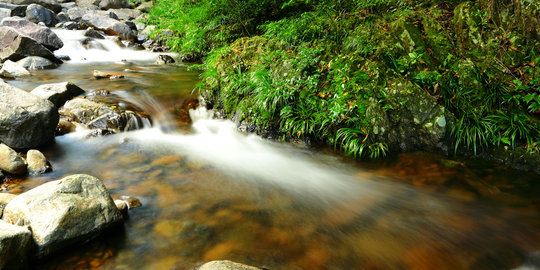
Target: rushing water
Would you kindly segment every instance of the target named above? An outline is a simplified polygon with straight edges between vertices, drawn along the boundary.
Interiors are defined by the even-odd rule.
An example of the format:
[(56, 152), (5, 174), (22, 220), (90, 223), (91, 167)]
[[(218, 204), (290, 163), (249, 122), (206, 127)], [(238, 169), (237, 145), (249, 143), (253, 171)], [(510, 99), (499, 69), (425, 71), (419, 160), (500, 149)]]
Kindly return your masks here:
[[(20, 193), (45, 182), (75, 173), (89, 173), (102, 179), (114, 198), (127, 194), (141, 199), (143, 206), (131, 210), (124, 226), (90, 242), (33, 265), (37, 269), (194, 269), (206, 261), (225, 259), (273, 269), (537, 269), (540, 255), (540, 185), (537, 175), (516, 171), (490, 163), (476, 160), (454, 160), (428, 153), (401, 154), (384, 160), (359, 163), (324, 150), (267, 141), (256, 136), (240, 134), (232, 122), (211, 119), (204, 109), (190, 111), (193, 121), (191, 128), (161, 129), (157, 120), (152, 128), (89, 139), (77, 132), (57, 137), (55, 145), (43, 150), (52, 163), (54, 171), (44, 175), (11, 180), (1, 186), (5, 192)], [(45, 82), (72, 81), (87, 90), (107, 89), (117, 98), (145, 108), (156, 118), (175, 118), (174, 111), (184, 99), (197, 96), (192, 92), (199, 76), (182, 65), (164, 66), (153, 65), (156, 54), (127, 50), (108, 40), (102, 42), (101, 49), (87, 49), (79, 45), (80, 32), (61, 32), (67, 47), (57, 54), (69, 54), (73, 60), (56, 69), (33, 72), (32, 77), (9, 83), (28, 90)], [(128, 76), (121, 80), (94, 80), (91, 73), (95, 69), (125, 72)]]

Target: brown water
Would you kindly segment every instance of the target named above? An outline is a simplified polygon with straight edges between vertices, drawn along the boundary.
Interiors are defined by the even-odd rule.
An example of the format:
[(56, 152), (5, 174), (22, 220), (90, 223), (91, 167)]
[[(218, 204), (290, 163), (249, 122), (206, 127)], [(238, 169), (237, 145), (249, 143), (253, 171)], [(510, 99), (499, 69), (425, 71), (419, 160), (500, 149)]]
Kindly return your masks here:
[[(384, 160), (364, 162), (356, 162), (327, 151), (265, 141), (256, 137), (239, 134), (226, 121), (202, 120), (195, 123), (193, 130), (178, 129), (169, 134), (157, 129), (145, 130), (91, 139), (80, 139), (70, 135), (57, 137), (56, 144), (43, 151), (52, 163), (54, 171), (45, 175), (11, 180), (1, 186), (4, 192), (21, 193), (42, 183), (76, 173), (87, 173), (102, 179), (114, 198), (125, 194), (139, 198), (144, 206), (131, 210), (124, 226), (103, 236), (34, 265), (34, 269), (194, 269), (206, 261), (226, 259), (270, 269), (513, 269), (525, 263), (527, 257), (540, 249), (540, 183), (538, 175), (512, 170), (492, 163), (476, 160), (454, 160), (441, 156), (422, 152), (398, 155)], [(162, 67), (149, 64), (130, 65), (118, 64), (66, 64), (55, 70), (34, 72), (31, 78), (10, 83), (28, 90), (42, 83), (69, 80), (88, 90), (102, 88), (130, 93), (136, 97), (146, 92), (156, 99), (166, 111), (173, 111), (182, 100), (197, 94), (192, 92), (199, 75), (183, 66)], [(123, 71), (127, 68), (129, 77), (116, 81), (91, 79), (92, 69)]]

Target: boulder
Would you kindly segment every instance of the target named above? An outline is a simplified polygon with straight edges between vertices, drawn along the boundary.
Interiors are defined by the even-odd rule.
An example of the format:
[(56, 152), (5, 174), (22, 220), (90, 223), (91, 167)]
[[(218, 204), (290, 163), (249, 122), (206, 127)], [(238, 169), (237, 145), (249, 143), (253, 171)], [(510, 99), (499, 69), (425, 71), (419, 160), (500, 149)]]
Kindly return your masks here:
[(105, 39), (105, 37), (99, 32), (92, 28), (88, 28), (84, 33), (84, 36), (93, 38), (98, 39)]
[(41, 85), (33, 89), (30, 93), (50, 101), (58, 108), (62, 106), (69, 100), (77, 96), (85, 93), (85, 91), (76, 85), (70, 82), (60, 82), (62, 83), (57, 83)]
[(20, 77), (29, 76), (30, 74), (26, 69), (17, 63), (7, 60), (8, 61), (4, 62), (2, 67), (0, 70), (0, 76), (6, 78), (15, 78)]
[(88, 10), (84, 10), (79, 7), (75, 7), (67, 10), (67, 14), (70, 20), (72, 21), (76, 21), (76, 22), (80, 21), (84, 14), (88, 12)]
[(42, 6), (37, 4), (31, 4), (27, 7), (26, 14), (26, 19), (27, 19), (32, 22), (36, 23), (43, 22), (45, 25), (50, 26), (54, 26), (57, 22), (56, 16), (54, 12), (53, 11)]
[(48, 49), (52, 51), (62, 48), (64, 44), (60, 38), (51, 30), (47, 27), (39, 25), (26, 19), (18, 17), (12, 17), (3, 19), (0, 24), (2, 26), (7, 26), (11, 27), (15, 29), (19, 32), (32, 38), (44, 46)]
[(44, 154), (37, 150), (32, 149), (27, 152), (27, 169), (30, 175), (38, 175), (52, 170), (52, 168), (50, 164), (44, 155)]
[(46, 144), (54, 139), (54, 133), (59, 120), (59, 115), (55, 106), (49, 101), (12, 86), (2, 81), (0, 81), (0, 112), (0, 141), (13, 148), (34, 148)]
[(222, 260), (218, 261), (213, 261), (206, 263), (199, 268), (199, 270), (261, 270), (261, 268), (259, 268), (242, 264), (226, 260)]
[(136, 129), (143, 126), (143, 119), (144, 117), (135, 112), (127, 110), (121, 111), (103, 103), (96, 102), (86, 99), (80, 98), (76, 98), (65, 103), (65, 104), (59, 111), (62, 116), (75, 122), (86, 125), (88, 128), (105, 131), (105, 133), (117, 132)]
[(174, 63), (176, 62), (173, 57), (172, 57), (168, 55), (162, 54), (163, 55), (159, 55), (155, 63), (159, 65)]
[(137, 8), (136, 6), (136, 10), (138, 10), (145, 13), (148, 13), (151, 8), (153, 7), (153, 3), (151, 2), (145, 2), (141, 3)]
[(60, 3), (61, 6), (63, 11), (65, 11), (72, 8), (77, 7), (77, 4), (74, 2), (66, 2), (64, 3)]
[(100, 30), (104, 31), (107, 35), (114, 35), (118, 36), (123, 39), (128, 40), (132, 40), (134, 36), (130, 27), (124, 23), (109, 17), (109, 16), (96, 13), (86, 13), (81, 19), (81, 24)]
[(32, 246), (32, 234), (28, 228), (23, 226), (17, 226), (0, 220), (0, 269), (27, 269), (29, 257)]
[(17, 175), (26, 173), (26, 163), (24, 159), (16, 152), (12, 149), (6, 145), (2, 143), (0, 146), (0, 170), (4, 171), (11, 174)]
[(80, 28), (80, 25), (78, 23), (74, 22), (67, 22), (63, 24), (63, 28), (68, 30), (72, 30)]
[(66, 12), (61, 12), (56, 15), (56, 17), (58, 22), (67, 22), (69, 21), (69, 17)]
[(142, 13), (141, 11), (134, 9), (124, 8), (120, 8), (122, 9), (110, 9), (109, 11), (115, 14), (119, 19), (127, 21), (132, 20), (140, 16)]
[(129, 5), (127, 1), (125, 0), (101, 0), (99, 3), (99, 8), (103, 10), (125, 8), (129, 7)]
[(51, 10), (56, 13), (60, 12), (62, 9), (61, 5), (59, 4), (57, 0), (7, 0), (13, 4), (20, 5), (24, 5), (37, 4)]
[(100, 0), (76, 0), (77, 7), (78, 6), (82, 8), (97, 9), (98, 9), (97, 5), (98, 6), (100, 2)]
[(33, 239), (37, 249), (37, 257), (43, 257), (75, 243), (91, 239), (98, 235), (105, 230), (122, 222), (122, 215), (117, 208), (102, 181), (90, 175), (79, 174), (69, 176), (57, 181), (51, 181), (19, 195), (8, 204), (4, 210), (3, 221), (10, 220), (30, 227)]
[(22, 59), (16, 62), (19, 65), (23, 67), (28, 70), (33, 70), (50, 69), (55, 68), (59, 66), (59, 64), (54, 63), (47, 59), (42, 57), (36, 56), (30, 56)]
[(9, 16), (17, 16), (24, 17), (25, 15), (27, 6), (25, 5), (17, 5), (11, 4), (4, 2), (0, 2), (0, 8), (7, 9), (8, 9), (11, 11)]
[(40, 56), (48, 59), (55, 63), (62, 63), (62, 61), (55, 57), (53, 53), (45, 47), (32, 38), (20, 33), (15, 28), (4, 26), (0, 26), (0, 62), (3, 62), (9, 59), (9, 60), (16, 61), (28, 56)]

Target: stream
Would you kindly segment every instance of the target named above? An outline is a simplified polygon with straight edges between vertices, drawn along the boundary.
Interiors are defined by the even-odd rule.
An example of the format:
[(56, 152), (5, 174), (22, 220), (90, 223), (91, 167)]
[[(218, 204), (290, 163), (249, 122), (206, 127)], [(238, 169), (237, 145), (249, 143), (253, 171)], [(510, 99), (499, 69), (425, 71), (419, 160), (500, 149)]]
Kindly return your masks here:
[[(312, 149), (302, 145), (273, 142), (254, 136), (240, 133), (233, 122), (213, 119), (205, 109), (191, 110), (192, 125), (172, 125), (169, 119), (165, 126), (160, 119), (174, 118), (174, 109), (186, 99), (197, 97), (199, 74), (183, 64), (154, 65), (157, 53), (125, 49), (107, 38), (92, 50), (79, 45), (83, 35), (78, 31), (54, 30), (64, 40), (65, 46), (54, 54), (69, 55), (72, 59), (56, 69), (33, 71), (31, 77), (10, 81), (12, 85), (29, 91), (40, 84), (70, 81), (86, 90), (107, 89), (114, 98), (147, 107), (153, 121), (153, 127), (89, 139), (83, 131), (57, 136), (55, 144), (42, 150), (53, 166), (53, 171), (44, 175), (13, 179), (1, 185), (3, 191), (18, 194), (44, 183), (72, 174), (87, 173), (102, 179), (114, 198), (126, 195), (141, 199), (142, 207), (131, 209), (124, 226), (91, 241), (34, 264), (34, 269), (195, 269), (207, 261), (224, 259), (271, 269), (540, 269), (540, 183), (538, 175), (515, 170), (479, 159), (455, 159), (435, 154), (420, 152), (400, 154), (380, 160), (359, 162), (335, 153), (332, 149)], [(94, 80), (92, 70), (107, 70), (127, 73), (126, 78), (118, 80)]]

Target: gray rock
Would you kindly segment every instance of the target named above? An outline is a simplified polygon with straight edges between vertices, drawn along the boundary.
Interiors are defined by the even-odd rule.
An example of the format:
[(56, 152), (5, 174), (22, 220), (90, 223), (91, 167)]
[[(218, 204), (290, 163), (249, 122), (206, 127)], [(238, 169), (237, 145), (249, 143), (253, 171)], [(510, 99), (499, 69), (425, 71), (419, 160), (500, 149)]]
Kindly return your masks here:
[(122, 9), (109, 9), (109, 11), (114, 13), (119, 19), (127, 21), (130, 20), (132, 20), (138, 17), (142, 14), (142, 12), (138, 10), (125, 8), (120, 8)]
[(60, 38), (51, 30), (47, 27), (39, 25), (26, 19), (19, 17), (10, 17), (2, 20), (0, 24), (2, 26), (7, 26), (11, 27), (15, 29), (19, 32), (32, 38), (44, 46), (48, 49), (52, 51), (62, 48), (64, 44)]
[(92, 28), (88, 28), (84, 33), (84, 36), (93, 38), (98, 39), (104, 39), (105, 37), (99, 32)]
[(99, 3), (99, 8), (103, 10), (125, 8), (129, 7), (129, 5), (127, 1), (125, 0), (101, 0)]
[(2, 219), (16, 221), (20, 224), (30, 226), (34, 242), (37, 247), (37, 257), (43, 257), (75, 243), (90, 239), (98, 235), (105, 230), (122, 222), (122, 215), (117, 208), (102, 181), (95, 177), (88, 175), (80, 174), (66, 177), (60, 180), (48, 182), (16, 197), (6, 206)]
[(0, 8), (8, 9), (11, 11), (10, 16), (17, 16), (24, 17), (25, 15), (27, 6), (25, 5), (17, 5), (11, 4), (4, 2), (0, 2)]
[(113, 108), (107, 104), (95, 102), (87, 99), (79, 98), (75, 98), (65, 103), (65, 104), (59, 111), (62, 116), (75, 122), (86, 125), (88, 128), (98, 130), (106, 130), (108, 133), (113, 132), (120, 132), (126, 130), (131, 130), (139, 128), (143, 126), (142, 119), (144, 118), (137, 113), (129, 110), (123, 111)]
[(76, 7), (68, 9), (67, 14), (70, 20), (73, 21), (77, 22), (80, 21), (83, 15), (88, 12), (88, 10), (84, 10), (79, 7)]
[(45, 84), (37, 87), (33, 89), (30, 93), (50, 101), (58, 108), (62, 106), (69, 100), (77, 96), (85, 93), (85, 91), (76, 85), (72, 83), (68, 82), (60, 82), (62, 83)]
[(3, 63), (2, 69), (0, 69), (0, 77), (8, 78), (12, 78), (13, 79), (19, 77), (29, 76), (30, 74), (25, 68), (17, 63), (7, 60), (7, 61)]
[(70, 30), (79, 29), (80, 27), (80, 26), (78, 23), (74, 22), (70, 22), (72, 21), (64, 23), (63, 28)]
[(43, 153), (37, 150), (32, 149), (27, 152), (27, 169), (29, 173), (29, 174), (36, 175), (42, 174), (46, 172), (48, 172), (52, 170), (52, 168), (50, 164), (47, 160)]
[(59, 23), (60, 22), (66, 22), (70, 20), (69, 17), (66, 12), (61, 12), (56, 15), (56, 18)]
[(163, 55), (159, 55), (155, 63), (159, 65), (174, 63), (176, 62), (173, 57), (172, 57), (168, 55), (162, 54)]
[(12, 149), (6, 145), (2, 143), (0, 146), (0, 168), (1, 170), (11, 174), (18, 175), (26, 173), (26, 163), (24, 159), (16, 152)]
[(222, 260), (218, 261), (213, 261), (206, 263), (199, 268), (199, 270), (261, 270), (261, 268), (259, 268), (242, 264), (226, 260)]
[(37, 23), (42, 22), (46, 24), (44, 25), (50, 26), (54, 26), (57, 22), (56, 16), (54, 12), (53, 11), (42, 6), (37, 4), (31, 4), (27, 7), (26, 14), (26, 19), (27, 19), (32, 22)]
[(141, 22), (135, 24), (136, 26), (137, 31), (141, 31), (145, 29), (146, 28), (146, 24)]
[(129, 26), (125, 24), (106, 15), (102, 15), (97, 13), (86, 13), (81, 19), (81, 24), (100, 30), (104, 31), (106, 34), (119, 36), (121, 38), (127, 40), (132, 40), (134, 36)]
[(98, 7), (100, 0), (76, 0), (77, 7), (78, 6), (82, 8), (97, 9), (98, 9)]
[(62, 9), (61, 5), (55, 0), (7, 0), (13, 4), (20, 5), (24, 5), (37, 4), (49, 9), (56, 13), (60, 12)]
[(19, 65), (27, 69), (28, 70), (33, 70), (50, 69), (55, 68), (59, 66), (58, 64), (54, 63), (47, 59), (42, 57), (36, 56), (30, 56), (22, 59), (16, 62)]
[(55, 63), (62, 63), (62, 61), (56, 58), (52, 52), (32, 38), (20, 33), (15, 29), (11, 27), (1, 26), (0, 29), (0, 62), (3, 62), (9, 59), (9, 60), (16, 61), (28, 56), (40, 56), (48, 59)]
[(28, 261), (30, 257), (32, 234), (28, 228), (23, 226), (16, 226), (4, 221), (0, 221), (0, 269), (26, 269), (28, 266)]
[(77, 7), (77, 4), (74, 2), (65, 2), (60, 4), (63, 10), (68, 10), (72, 8)]
[(25, 91), (12, 86), (2, 81), (0, 81), (0, 112), (0, 141), (9, 146), (16, 149), (27, 148), (34, 148), (50, 142), (54, 140), (54, 133), (59, 120), (59, 115), (57, 109), (50, 101), (40, 98)]

